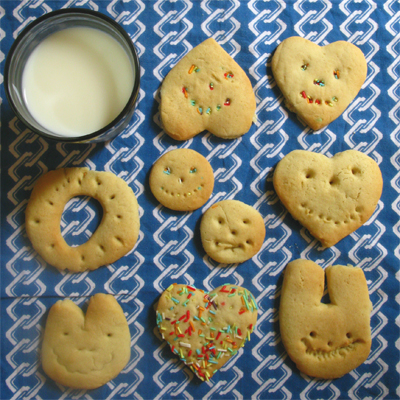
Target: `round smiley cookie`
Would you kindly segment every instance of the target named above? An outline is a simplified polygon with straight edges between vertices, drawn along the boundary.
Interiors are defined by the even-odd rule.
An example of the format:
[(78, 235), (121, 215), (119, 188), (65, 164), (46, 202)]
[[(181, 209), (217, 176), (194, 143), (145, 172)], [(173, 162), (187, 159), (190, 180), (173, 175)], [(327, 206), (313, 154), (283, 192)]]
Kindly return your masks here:
[(213, 171), (210, 164), (205, 157), (193, 150), (189, 149), (177, 149), (168, 152), (159, 158), (152, 167), (149, 180), (151, 190), (153, 194), (160, 203), (166, 207), (178, 211), (192, 211), (198, 209), (207, 202), (213, 190), (214, 184), (214, 178)]
[(213, 259), (218, 262), (227, 264), (244, 262), (257, 254), (261, 247), (264, 240), (266, 231), (263, 219), (259, 212), (252, 207), (246, 204), (236, 200), (225, 200), (215, 204), (206, 211), (202, 218), (200, 228), (201, 238), (203, 247), (207, 254)]

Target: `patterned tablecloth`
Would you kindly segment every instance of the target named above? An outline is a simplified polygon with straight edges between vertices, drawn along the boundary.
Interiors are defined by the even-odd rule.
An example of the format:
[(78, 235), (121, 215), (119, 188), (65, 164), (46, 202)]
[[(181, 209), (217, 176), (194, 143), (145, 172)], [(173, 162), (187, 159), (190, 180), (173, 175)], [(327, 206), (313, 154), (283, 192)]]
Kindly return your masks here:
[[(24, 27), (36, 18), (52, 10), (73, 7), (98, 10), (119, 22), (132, 38), (141, 61), (141, 89), (136, 111), (127, 129), (112, 141), (101, 144), (59, 144), (46, 141), (26, 129), (11, 110), (1, 84), (1, 392), (1, 399), (117, 398), (140, 399), (169, 398), (253, 398), (274, 399), (297, 398), (398, 398), (400, 394), (399, 377), (399, 314), (400, 202), (399, 29), (400, 9), (398, 0), (298, 0), (204, 1), (88, 0), (2, 0), (0, 4), (1, 40), (0, 67), (3, 75), (5, 58), (13, 41)], [(38, 178), (49, 170), (70, 166), (86, 166), (91, 169), (111, 171), (127, 181), (136, 194), (140, 206), (141, 228), (138, 242), (132, 252), (113, 264), (82, 274), (63, 273), (46, 264), (32, 248), (25, 232), (24, 211), (33, 186)], [(310, 259), (325, 267), (332, 264), (350, 264), (362, 267), (367, 278), (373, 309), (371, 316), (372, 348), (368, 360), (354, 371), (335, 381), (320, 381), (300, 374), (284, 350), (279, 334), (278, 313), (283, 271), (288, 262), (298, 258)], [(278, 199), (272, 185), (272, 174), (278, 161), (293, 149), (305, 149), (330, 156), (348, 149), (356, 149), (370, 156), (380, 165), (384, 180), (383, 195), (374, 214), (365, 225), (330, 249), (322, 250), (318, 242), (288, 214)], [(257, 121), (241, 139), (224, 141), (205, 132), (186, 142), (175, 142), (163, 132), (158, 111), (160, 83), (172, 67), (193, 47), (209, 37), (215, 38), (243, 68), (251, 79), (257, 99)], [(156, 328), (155, 305), (161, 292), (173, 282), (181, 282), (210, 290), (226, 282), (242, 285), (252, 291), (259, 305), (258, 322), (250, 341), (210, 382), (202, 383), (171, 352), (161, 340)], [(57, 385), (44, 374), (40, 361), (40, 346), (48, 309), (60, 298), (69, 297), (83, 307), (89, 297), (98, 292), (114, 293), (125, 311), (131, 332), (132, 355), (129, 363), (118, 377), (101, 388), (91, 391), (73, 390)], [(275, 84), (270, 67), (271, 54), (282, 40), (296, 34), (323, 45), (342, 39), (361, 47), (368, 63), (367, 79), (358, 96), (342, 116), (321, 131), (312, 132), (284, 107), (282, 96)], [(222, 268), (205, 254), (199, 238), (199, 224), (202, 214), (212, 203), (224, 199), (237, 199), (254, 206), (264, 217), (267, 234), (261, 251), (247, 262)], [(173, 212), (160, 206), (149, 190), (148, 177), (153, 162), (162, 154), (176, 147), (187, 147), (198, 151), (210, 161), (216, 177), (213, 196), (204, 207), (192, 213)], [(70, 244), (85, 242), (98, 224), (99, 207), (94, 200), (75, 198), (68, 203), (61, 222), (62, 232)]]

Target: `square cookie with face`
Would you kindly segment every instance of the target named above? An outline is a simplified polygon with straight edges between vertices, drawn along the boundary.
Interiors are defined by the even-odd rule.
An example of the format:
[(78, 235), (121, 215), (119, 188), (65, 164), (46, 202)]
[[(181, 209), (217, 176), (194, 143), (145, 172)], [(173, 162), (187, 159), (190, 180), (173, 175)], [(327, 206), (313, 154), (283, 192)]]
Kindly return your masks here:
[(309, 260), (298, 259), (289, 263), (284, 272), (284, 279), (281, 294), (279, 314), (279, 322), (282, 341), (289, 356), (301, 372), (313, 377), (325, 379), (334, 379), (346, 374), (364, 362), (368, 357), (371, 346), (370, 314), (373, 309), (369, 297), (367, 282), (362, 269), (356, 267), (339, 265), (327, 267), (326, 271), (327, 287), (331, 303), (327, 304), (321, 302), (324, 291), (325, 272), (320, 266)]
[(164, 130), (168, 135), (177, 140), (188, 140), (206, 129), (220, 138), (231, 139), (244, 135), (249, 129), (255, 116), (256, 104), (255, 97), (251, 83), (245, 72), (232, 58), (214, 39), (210, 38), (191, 50), (168, 74), (161, 85), (161, 96), (160, 113)]
[(353, 44), (343, 41), (338, 41), (322, 47), (306, 39), (299, 37), (291, 37), (286, 39), (277, 47), (272, 59), (272, 70), (275, 80), (285, 99), (285, 103), (289, 110), (295, 113), (313, 130), (318, 130), (324, 127), (341, 115), (358, 93), (366, 78), (367, 70), (367, 63), (361, 50)]

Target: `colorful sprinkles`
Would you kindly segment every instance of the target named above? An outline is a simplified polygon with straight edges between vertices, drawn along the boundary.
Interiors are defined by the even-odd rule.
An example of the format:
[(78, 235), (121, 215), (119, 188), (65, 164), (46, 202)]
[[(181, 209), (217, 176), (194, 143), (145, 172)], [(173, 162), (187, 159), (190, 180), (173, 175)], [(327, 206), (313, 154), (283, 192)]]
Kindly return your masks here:
[(333, 72), (335, 79), (339, 79), (340, 78), (340, 74), (339, 70), (336, 70)]
[(322, 100), (318, 99), (313, 100), (313, 98), (309, 95), (307, 95), (305, 91), (301, 91), (300, 94), (309, 104), (314, 103), (318, 105), (325, 104), (331, 107), (335, 106), (334, 105), (333, 102), (338, 102), (338, 98), (335, 96), (330, 100), (320, 101)]
[(224, 75), (225, 79), (232, 79), (234, 76), (235, 75), (231, 72), (226, 72)]
[[(225, 284), (219, 289), (219, 293), (209, 293), (191, 286), (173, 284), (167, 288), (164, 294), (165, 298), (170, 301), (171, 307), (165, 312), (161, 313), (157, 311), (156, 319), (157, 325), (163, 338), (169, 337), (171, 351), (179, 357), (202, 381), (208, 381), (218, 369), (216, 365), (220, 364), (219, 359), (234, 356), (250, 339), (250, 334), (254, 329), (253, 323), (245, 327), (247, 331), (243, 332), (243, 324), (223, 326), (220, 330), (213, 325), (218, 310), (223, 310), (227, 303), (232, 304), (230, 298), (239, 296), (241, 306), (237, 314), (257, 312), (258, 308), (255, 299), (251, 293), (245, 289), (231, 284)], [(199, 347), (195, 348), (190, 343), (190, 338), (193, 334), (200, 337)], [(179, 304), (188, 308), (180, 315), (176, 314), (174, 307)]]
[(310, 64), (306, 63), (302, 65), (301, 68), (303, 71), (307, 70), (307, 69), (309, 65)]
[(190, 69), (189, 69), (188, 73), (191, 74), (194, 72), (200, 72), (200, 68), (199, 67), (195, 65), (191, 65)]
[(314, 85), (317, 85), (322, 87), (325, 86), (325, 82), (323, 80), (315, 79), (314, 80)]

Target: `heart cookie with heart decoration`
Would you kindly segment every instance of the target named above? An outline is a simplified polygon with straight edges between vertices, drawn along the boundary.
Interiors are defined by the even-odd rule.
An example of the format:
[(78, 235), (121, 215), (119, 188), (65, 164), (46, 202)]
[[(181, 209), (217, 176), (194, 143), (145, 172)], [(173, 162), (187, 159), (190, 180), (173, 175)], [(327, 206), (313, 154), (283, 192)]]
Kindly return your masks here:
[(353, 44), (343, 41), (338, 41), (322, 47), (306, 39), (299, 37), (291, 37), (284, 40), (277, 48), (272, 59), (272, 71), (276, 82), (284, 97), (287, 108), (298, 115), (313, 131), (321, 129), (340, 116), (359, 92), (366, 78), (367, 70), (367, 63), (361, 50)]
[(177, 140), (188, 140), (204, 130), (208, 130), (216, 136), (227, 139), (236, 138), (246, 133), (249, 129), (255, 116), (256, 104), (255, 97), (250, 80), (242, 69), (232, 58), (214, 39), (210, 38), (191, 50), (168, 74), (161, 85), (161, 94), (160, 113), (164, 130), (168, 135)]
[(59, 300), (51, 308), (46, 323), (42, 348), (42, 365), (46, 374), (56, 382), (69, 387), (79, 389), (94, 389), (103, 385), (118, 375), (128, 362), (130, 358), (130, 331), (123, 310), (112, 295), (96, 294), (91, 298), (85, 315), (79, 307), (70, 300)]
[(219, 287), (208, 293), (190, 286), (182, 284), (173, 284), (162, 293), (157, 308), (157, 325), (162, 336), (168, 343), (175, 354), (203, 381), (207, 381), (250, 339), (250, 334), (254, 329), (257, 319), (257, 312), (258, 308), (254, 297), (248, 290), (235, 285), (229, 284)]
[(358, 151), (350, 150), (336, 154), (333, 158), (328, 158), (324, 155), (302, 150), (296, 150), (285, 156), (278, 164), (275, 170), (273, 180), (274, 187), (280, 199), (294, 219), (298, 220), (316, 238), (326, 247), (330, 247), (360, 227), (371, 217), (381, 196), (383, 183), (380, 168), (373, 159)]

